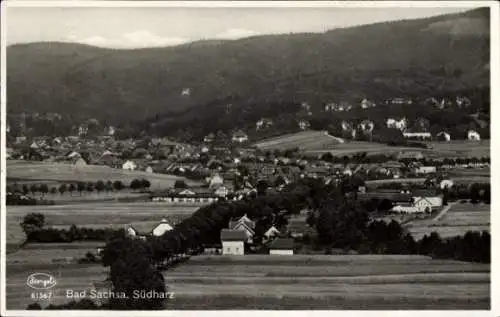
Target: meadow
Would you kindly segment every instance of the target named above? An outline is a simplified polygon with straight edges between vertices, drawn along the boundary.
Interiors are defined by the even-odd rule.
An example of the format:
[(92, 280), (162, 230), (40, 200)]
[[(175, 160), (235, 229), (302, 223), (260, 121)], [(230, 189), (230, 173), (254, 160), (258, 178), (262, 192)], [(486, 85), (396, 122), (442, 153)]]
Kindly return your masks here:
[[(424, 256), (374, 255), (320, 255), (310, 256), (302, 255), (286, 256), (247, 255), (243, 256), (194, 256), (188, 262), (163, 273), (169, 290), (175, 293), (175, 298), (166, 305), (170, 309), (359, 309), (489, 309), (489, 299), (490, 265), (445, 260), (434, 260)], [(58, 284), (53, 289), (52, 303), (59, 304), (69, 301), (65, 296), (65, 290), (70, 289), (82, 291), (91, 288), (93, 282), (105, 280), (108, 270), (99, 265), (65, 264), (42, 270), (55, 276)], [(25, 284), (27, 276), (34, 270), (14, 270), (17, 264), (7, 262), (7, 308), (12, 309), (23, 309), (32, 301), (29, 297), (29, 289)]]
[(7, 206), (6, 210), (7, 228), (7, 243), (14, 244), (20, 244), (25, 238), (24, 232), (21, 229), (20, 225), (25, 215), (34, 212), (40, 213), (45, 215), (46, 227), (67, 228), (74, 224), (79, 227), (83, 227), (100, 228), (107, 227), (119, 229), (127, 225), (132, 225), (139, 231), (152, 229), (157, 224), (164, 218), (172, 223), (176, 223), (190, 216), (190, 215), (201, 206), (167, 205), (159, 203), (146, 202), (142, 203), (100, 203), (68, 205), (38, 206)]
[(413, 235), (415, 239), (420, 239), (426, 234), (428, 235), (435, 230), (441, 237), (451, 237), (459, 235), (463, 235), (468, 231), (490, 231), (491, 227), (491, 222), (490, 218), (491, 212), (491, 205), (481, 204), (474, 205), (469, 203), (464, 204), (456, 203), (446, 213), (443, 217), (436, 221), (432, 218), (424, 219), (416, 219), (410, 222), (406, 225), (409, 232)]
[[(175, 268), (165, 274), (166, 283), (175, 294), (175, 299), (169, 304), (172, 309), (200, 309), (205, 302), (209, 309), (247, 309), (252, 308), (267, 309), (343, 309), (347, 308), (372, 309), (393, 309), (394, 303), (399, 310), (414, 305), (422, 309), (430, 308), (438, 309), (447, 307), (446, 302), (452, 302), (457, 306), (488, 309), (489, 303), (489, 266), (452, 261), (433, 260), (422, 256), (351, 255), (329, 256), (323, 255), (307, 256), (303, 255), (285, 256), (247, 256), (241, 257), (232, 257), (222, 256), (216, 257), (202, 256), (194, 257), (185, 264)], [(257, 308), (251, 303), (268, 303)]]
[(52, 163), (7, 161), (7, 180), (10, 182), (17, 182), (21, 184), (24, 182), (47, 182), (48, 184), (78, 182), (94, 182), (101, 180), (122, 181), (127, 187), (133, 179), (139, 179), (144, 178), (150, 181), (152, 190), (172, 188), (176, 180), (183, 180), (190, 186), (200, 185), (198, 183), (178, 176), (138, 171), (130, 171), (119, 169), (115, 169), (105, 166), (90, 165), (80, 166), (66, 164)]

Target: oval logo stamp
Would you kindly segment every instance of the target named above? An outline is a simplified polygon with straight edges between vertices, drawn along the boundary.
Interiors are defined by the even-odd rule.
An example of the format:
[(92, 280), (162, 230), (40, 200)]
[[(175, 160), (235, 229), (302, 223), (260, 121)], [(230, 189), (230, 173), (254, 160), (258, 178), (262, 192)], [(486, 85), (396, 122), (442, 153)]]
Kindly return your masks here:
[(53, 287), (57, 284), (56, 281), (55, 277), (49, 274), (45, 273), (34, 273), (29, 276), (26, 283), (30, 287), (34, 289), (41, 290), (45, 290), (49, 289)]

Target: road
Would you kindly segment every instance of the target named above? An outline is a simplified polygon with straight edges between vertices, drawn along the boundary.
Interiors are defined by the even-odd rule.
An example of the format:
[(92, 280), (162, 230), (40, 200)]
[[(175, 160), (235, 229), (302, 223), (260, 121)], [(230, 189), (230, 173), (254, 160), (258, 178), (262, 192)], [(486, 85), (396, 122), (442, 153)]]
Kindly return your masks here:
[(433, 220), (435, 222), (439, 221), (449, 210), (452, 206), (456, 204), (456, 202), (452, 202), (454, 203), (448, 203), (448, 205), (444, 207), (441, 211)]

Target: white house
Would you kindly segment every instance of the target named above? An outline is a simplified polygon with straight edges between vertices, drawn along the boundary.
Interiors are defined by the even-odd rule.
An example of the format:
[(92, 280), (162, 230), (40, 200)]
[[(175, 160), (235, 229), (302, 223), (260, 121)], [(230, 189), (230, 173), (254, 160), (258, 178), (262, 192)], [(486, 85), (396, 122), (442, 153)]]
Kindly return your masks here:
[(416, 171), (417, 174), (425, 174), (436, 173), (437, 169), (436, 166), (421, 166), (417, 168)]
[(467, 136), (468, 140), (471, 141), (480, 141), (481, 137), (480, 139), (480, 134), (478, 132), (471, 130), (469, 130)]
[(269, 254), (272, 255), (293, 255), (294, 253), (294, 243), (293, 239), (283, 238), (278, 238), (270, 245), (269, 250)]
[(256, 129), (258, 130), (272, 126), (273, 123), (271, 119), (265, 118), (261, 118), (260, 120), (256, 122)]
[(114, 136), (114, 135), (116, 131), (114, 127), (113, 126), (109, 126), (107, 129), (106, 134), (109, 136)]
[(438, 140), (442, 140), (447, 142), (451, 141), (451, 135), (449, 133), (442, 131), (440, 132), (436, 135), (436, 137)]
[(389, 128), (393, 128), (401, 130), (405, 130), (407, 127), (408, 123), (406, 118), (396, 119), (392, 118), (388, 118), (386, 121), (386, 126)]
[(430, 140), (432, 137), (430, 132), (403, 132), (403, 136), (406, 138), (410, 139), (414, 138), (425, 139)]
[(414, 207), (418, 208), (421, 212), (430, 212), (439, 208), (443, 206), (443, 201), (441, 197), (435, 196), (437, 197), (414, 197), (414, 204), (413, 202)]
[(190, 96), (191, 94), (191, 89), (189, 88), (184, 88), (181, 93), (182, 96)]
[(234, 133), (232, 137), (232, 141), (235, 142), (242, 143), (248, 141), (248, 136), (243, 131), (239, 130)]
[(69, 160), (70, 159), (81, 157), (81, 156), (78, 152), (73, 151), (70, 153), (66, 156)]
[(364, 109), (375, 107), (376, 107), (376, 104), (373, 102), (366, 99), (363, 99), (361, 102), (361, 108)]
[(151, 166), (147, 166), (149, 167), (146, 167), (145, 172), (148, 173), (153, 173), (153, 168)]
[(298, 124), (298, 125), (301, 130), (305, 130), (309, 128), (310, 127), (310, 123), (308, 121), (304, 120), (300, 120)]
[(449, 179), (445, 179), (440, 182), (439, 187), (441, 189), (447, 188), (451, 188), (454, 184), (454, 182), (453, 181)]
[(273, 226), (267, 230), (264, 234), (264, 237), (266, 241), (267, 241), (275, 237), (280, 234), (280, 231), (275, 228), (275, 226)]
[(219, 197), (224, 197), (228, 196), (229, 192), (228, 188), (225, 186), (219, 186), (214, 192), (215, 195)]
[(169, 224), (168, 223), (166, 219), (162, 219), (161, 221), (152, 231), (153, 236), (161, 236), (166, 232), (173, 230), (173, 227)]
[(247, 237), (244, 231), (235, 230), (227, 229), (221, 229), (222, 255), (244, 255), (244, 244), (247, 238)]
[(372, 132), (374, 128), (374, 124), (373, 121), (368, 120), (364, 120), (357, 126), (364, 132)]
[(210, 178), (209, 181), (209, 187), (211, 188), (215, 188), (215, 187), (223, 185), (224, 181), (224, 180), (220, 175), (216, 174)]
[(136, 169), (137, 167), (136, 163), (130, 160), (127, 160), (126, 162), (122, 164), (122, 169), (124, 170), (128, 170), (132, 171)]

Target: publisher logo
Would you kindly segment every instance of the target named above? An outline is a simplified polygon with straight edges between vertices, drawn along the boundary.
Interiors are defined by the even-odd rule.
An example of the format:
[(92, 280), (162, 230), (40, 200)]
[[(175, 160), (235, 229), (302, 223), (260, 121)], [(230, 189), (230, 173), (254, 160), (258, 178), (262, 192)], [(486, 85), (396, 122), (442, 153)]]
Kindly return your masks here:
[(52, 275), (45, 273), (34, 273), (28, 277), (27, 282), (26, 282), (28, 286), (34, 289), (40, 290), (44, 290), (49, 289), (55, 286), (56, 284), (56, 280)]

